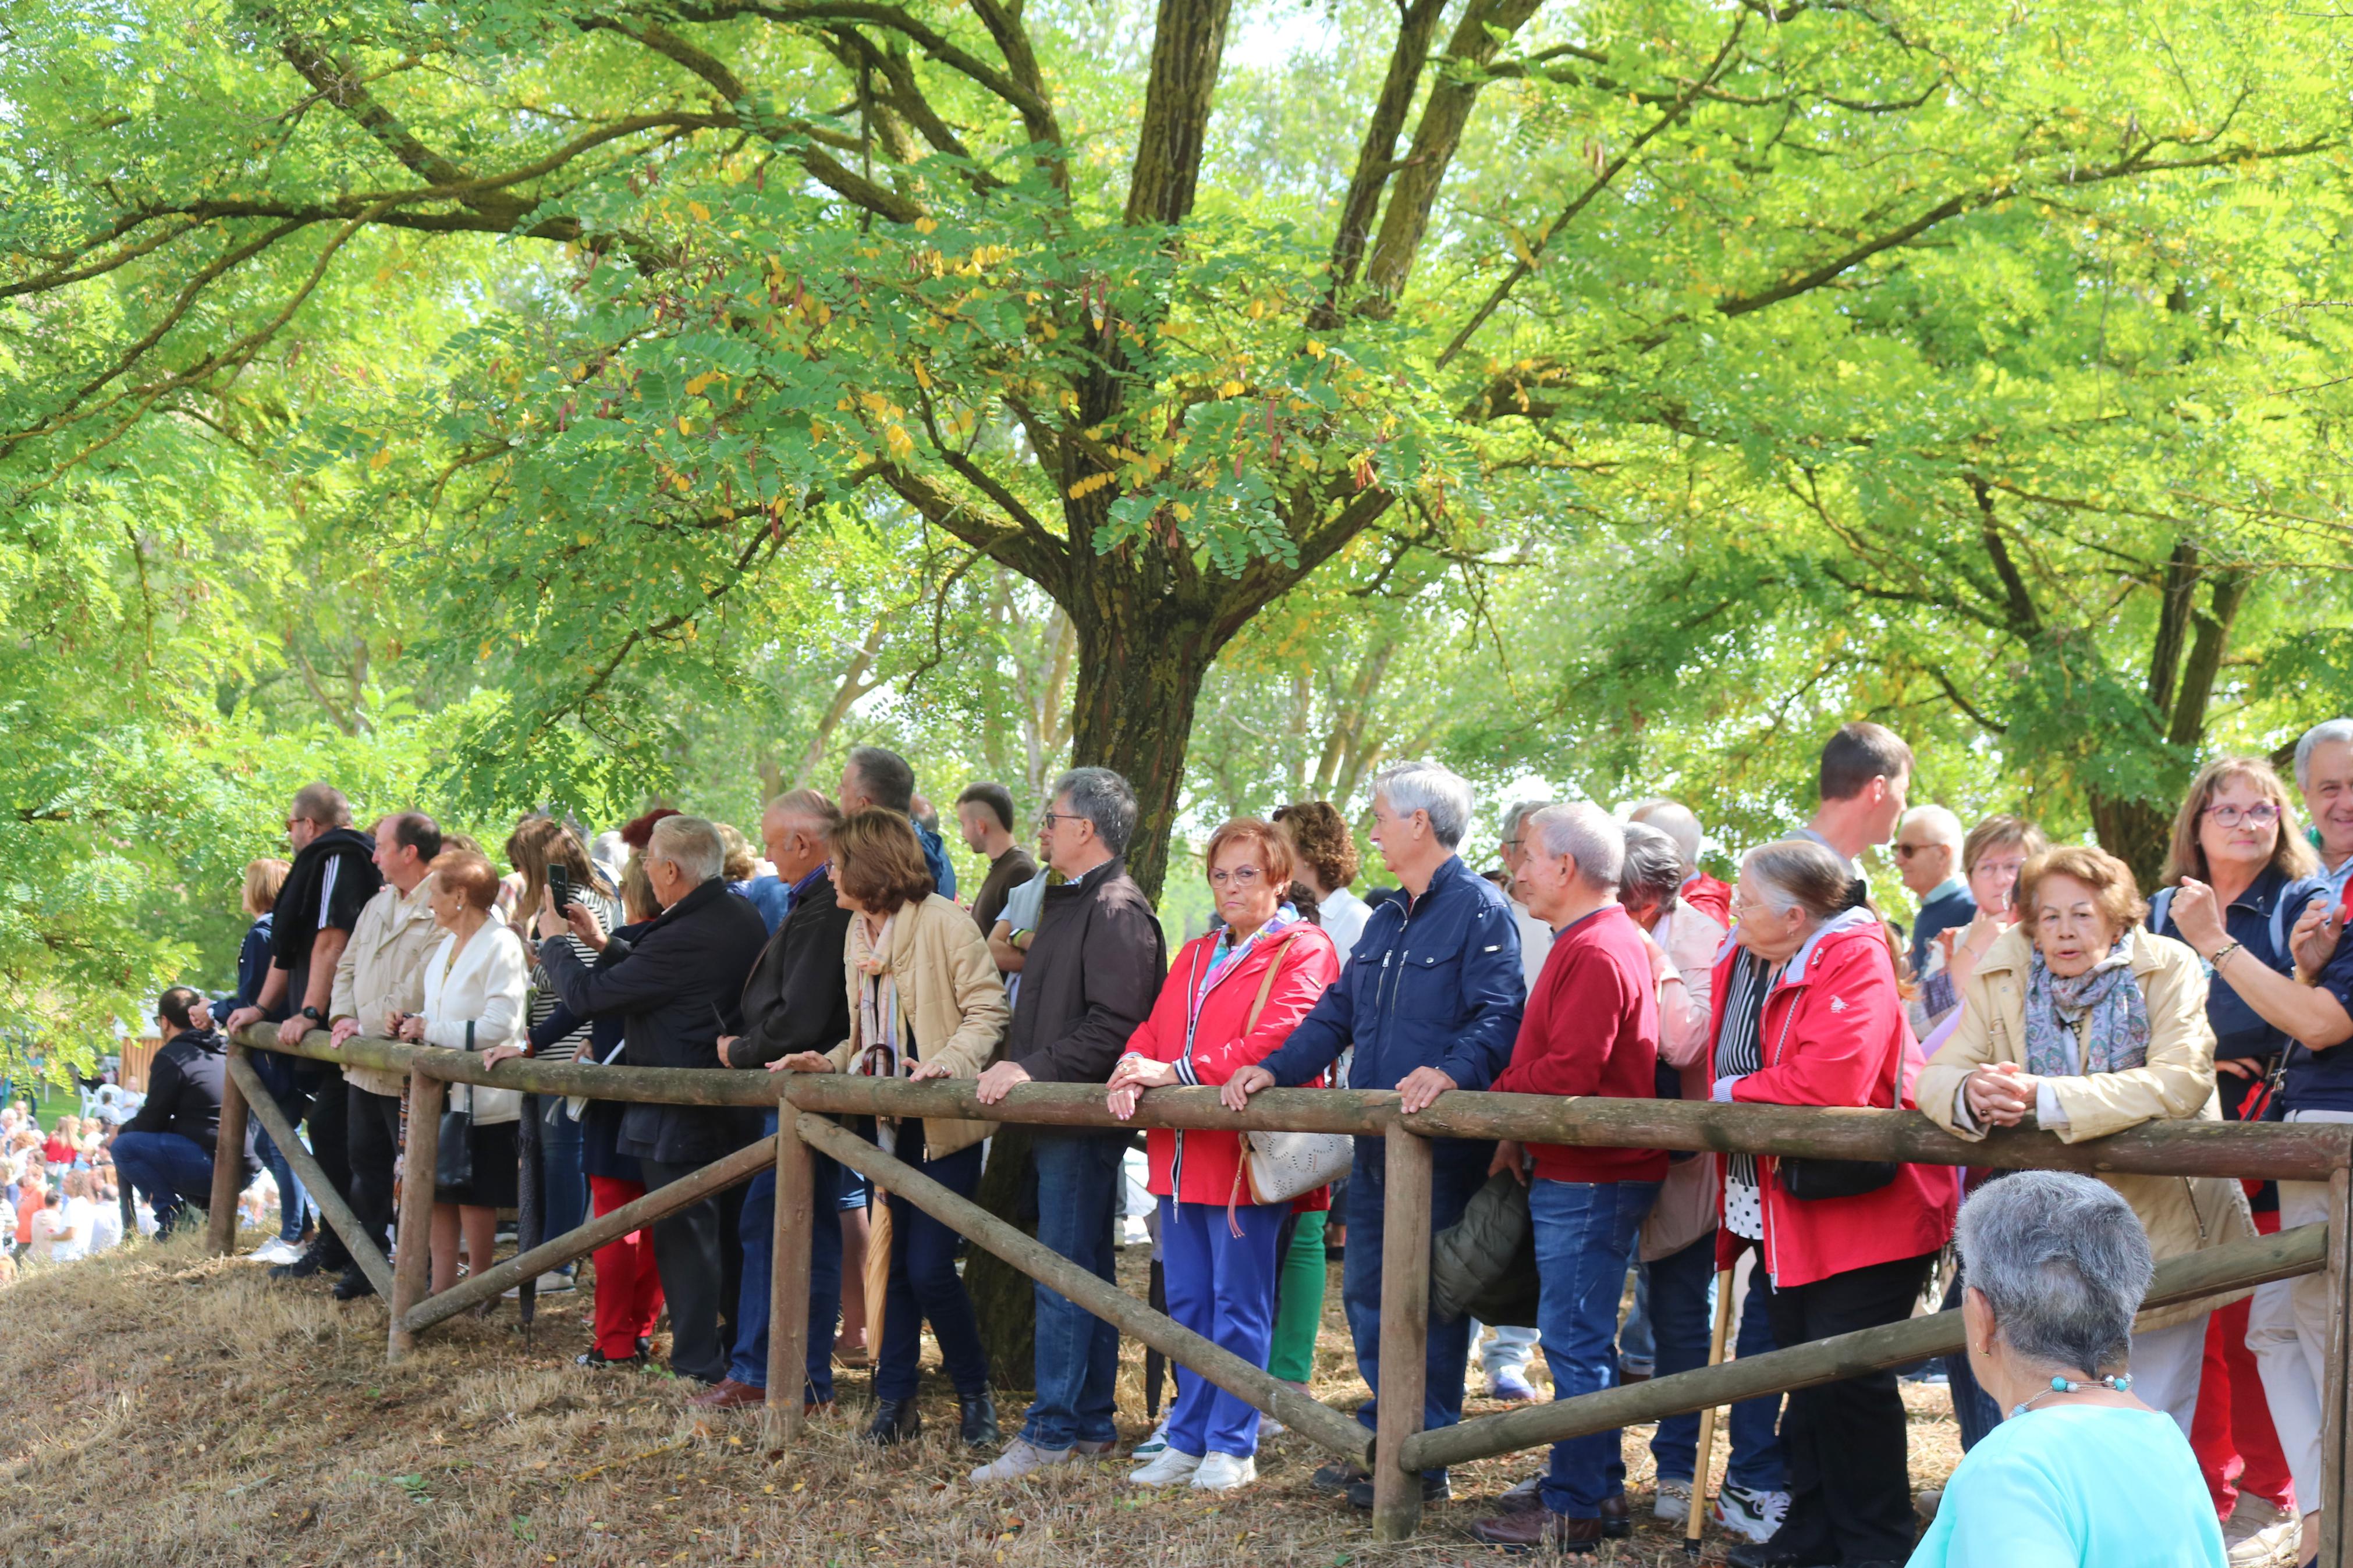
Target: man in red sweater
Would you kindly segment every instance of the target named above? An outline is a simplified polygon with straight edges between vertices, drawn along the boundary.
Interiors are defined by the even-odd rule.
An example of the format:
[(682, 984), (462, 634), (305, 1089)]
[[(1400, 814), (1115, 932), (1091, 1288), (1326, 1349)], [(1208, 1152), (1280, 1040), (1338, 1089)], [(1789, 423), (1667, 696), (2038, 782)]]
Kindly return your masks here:
[[(1556, 931), (1553, 947), (1526, 1005), (1510, 1065), (1492, 1086), (1496, 1092), (1648, 1099), (1655, 1094), (1659, 1031), (1656, 994), (1642, 932), (1615, 899), (1624, 855), (1624, 831), (1605, 810), (1580, 803), (1547, 807), (1526, 819), (1517, 890), (1529, 910)], [(1538, 1324), (1557, 1400), (1615, 1385), (1617, 1311), (1640, 1228), (1668, 1172), (1665, 1152), (1500, 1143), (1493, 1167), (1527, 1182), (1541, 1292)], [(1590, 1552), (1600, 1540), (1630, 1535), (1619, 1432), (1611, 1430), (1555, 1444), (1549, 1471), (1530, 1507), (1475, 1523), (1472, 1533), (1493, 1544)]]

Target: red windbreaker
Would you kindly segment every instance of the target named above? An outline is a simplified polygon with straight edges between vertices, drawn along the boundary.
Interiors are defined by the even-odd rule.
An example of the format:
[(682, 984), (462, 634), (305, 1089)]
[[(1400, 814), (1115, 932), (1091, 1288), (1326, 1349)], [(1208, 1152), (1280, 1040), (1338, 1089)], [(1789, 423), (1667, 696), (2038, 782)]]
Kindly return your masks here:
[[(1913, 1108), (1911, 1087), (1924, 1060), (1906, 1020), (1886, 940), (1876, 917), (1856, 910), (1862, 918), (1832, 924), (1809, 942), (1766, 999), (1759, 1038), (1763, 1068), (1735, 1080), (1729, 1094), (1735, 1102), (1806, 1106)], [(1957, 1207), (1957, 1173), (1949, 1167), (1902, 1164), (1890, 1185), (1849, 1199), (1791, 1199), (1776, 1179), (1773, 1158), (1759, 1156), (1766, 1264), (1776, 1287), (1797, 1287), (1862, 1267), (1925, 1255), (1941, 1247), (1951, 1235)], [(1715, 971), (1710, 1038), (1719, 1040), (1736, 946), (1728, 942)]]

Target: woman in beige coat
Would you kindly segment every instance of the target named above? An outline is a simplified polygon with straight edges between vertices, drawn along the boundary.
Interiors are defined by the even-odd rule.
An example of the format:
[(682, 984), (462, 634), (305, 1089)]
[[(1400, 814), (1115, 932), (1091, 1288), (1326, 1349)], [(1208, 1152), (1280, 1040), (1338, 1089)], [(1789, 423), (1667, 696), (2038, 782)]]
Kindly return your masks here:
[[(975, 1078), (1001, 1053), (1010, 1014), (1001, 978), (972, 917), (935, 892), (920, 843), (905, 816), (871, 808), (847, 817), (831, 837), (832, 877), (838, 899), (852, 912), (844, 951), (852, 1037), (829, 1053), (803, 1052), (784, 1059), (785, 1069), (900, 1079)], [(928, 1319), (961, 1406), (960, 1436), (973, 1446), (996, 1440), (996, 1419), (988, 1390), (989, 1368), (971, 1301), (955, 1268), (958, 1235), (894, 1194), (889, 1197), (891, 1256), (875, 1378), (877, 1411), (865, 1434), (870, 1441), (891, 1445), (914, 1436), (920, 1429), (916, 1401), (922, 1323)], [(977, 1188), (990, 1121), (885, 1119), (860, 1128), (878, 1146), (968, 1199)]]
[[(2033, 1124), (2070, 1143), (2104, 1137), (2156, 1119), (2220, 1119), (2204, 969), (2191, 949), (2140, 927), (2143, 906), (2128, 867), (2097, 847), (2069, 847), (2041, 856), (2027, 866), (2020, 883), (2021, 924), (1995, 942), (1967, 984), (1961, 1025), (1919, 1076), (1915, 1094), (1919, 1108), (1958, 1137), (1979, 1139), (1989, 1127)], [(2133, 1206), (2159, 1261), (2255, 1235), (2241, 1184), (2223, 1179), (2111, 1173), (2102, 1178)], [(2129, 1366), (2136, 1395), (2173, 1416), (2187, 1435), (2194, 1416), (2209, 1313), (2236, 1296), (2224, 1296), (2151, 1313), (2132, 1336)]]

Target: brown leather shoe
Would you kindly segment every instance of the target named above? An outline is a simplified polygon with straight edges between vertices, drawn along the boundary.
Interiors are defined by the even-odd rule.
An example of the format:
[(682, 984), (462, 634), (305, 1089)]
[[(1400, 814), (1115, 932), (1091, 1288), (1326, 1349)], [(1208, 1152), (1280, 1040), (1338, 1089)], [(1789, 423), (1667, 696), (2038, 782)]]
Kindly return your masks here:
[(1632, 1533), (1632, 1524), (1628, 1503), (1623, 1493), (1606, 1498), (1599, 1506), (1603, 1536), (1612, 1540), (1630, 1539)]
[(731, 1378), (725, 1379), (707, 1391), (690, 1399), (690, 1405), (704, 1409), (726, 1410), (763, 1405), (766, 1399), (765, 1390)]
[(1603, 1538), (1603, 1521), (1599, 1519), (1572, 1519), (1540, 1507), (1532, 1510), (1510, 1513), (1479, 1521), (1470, 1526), (1470, 1533), (1482, 1542), (1517, 1551), (1539, 1550), (1547, 1546), (1567, 1552), (1589, 1552)]

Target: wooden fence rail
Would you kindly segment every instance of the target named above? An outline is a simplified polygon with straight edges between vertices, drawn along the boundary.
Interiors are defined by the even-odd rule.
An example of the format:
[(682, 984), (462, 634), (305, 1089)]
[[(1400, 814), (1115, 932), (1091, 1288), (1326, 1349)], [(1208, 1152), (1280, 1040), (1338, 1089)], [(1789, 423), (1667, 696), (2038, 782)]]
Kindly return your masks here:
[[(812, 1205), (809, 1152), (818, 1148), (1071, 1300), (1328, 1448), (1365, 1459), (1374, 1478), (1376, 1537), (1400, 1540), (1419, 1524), (1419, 1470), (1915, 1361), (1959, 1347), (1958, 1314), (1941, 1314), (1424, 1433), (1420, 1381), (1428, 1328), (1430, 1138), (1448, 1138), (2122, 1173), (2228, 1176), (2328, 1183), (2328, 1222), (2163, 1264), (2149, 1302), (2183, 1300), (2320, 1269), (2329, 1281), (2333, 1330), (2325, 1384), (2323, 1568), (2353, 1568), (2338, 1501), (2348, 1495), (2348, 1314), (2353, 1308), (2353, 1126), (2165, 1121), (2078, 1144), (2031, 1129), (1998, 1132), (1978, 1143), (1955, 1138), (1916, 1112), (1450, 1092), (1409, 1116), (1393, 1091), (1267, 1089), (1233, 1113), (1206, 1087), (1153, 1089), (1124, 1123), (1110, 1115), (1098, 1085), (1021, 1085), (996, 1105), (982, 1107), (969, 1080), (899, 1081), (717, 1068), (641, 1068), (515, 1059), (487, 1068), (476, 1055), (362, 1037), (335, 1048), (322, 1031), (288, 1048), (266, 1025), (238, 1037), (221, 1122), (224, 1151), (242, 1145), (247, 1096), (263, 1100), (242, 1053), (259, 1048), (405, 1072), (411, 1082), (406, 1170), (432, 1170), (443, 1086), (455, 1081), (600, 1100), (777, 1110), (780, 1131), (670, 1186), (430, 1297), (422, 1245), (403, 1245), (390, 1274), (388, 1355), (406, 1354), (417, 1333), (495, 1293), (763, 1169), (777, 1173), (765, 1436), (778, 1444), (799, 1433)], [(825, 1119), (876, 1114), (1051, 1126), (1325, 1131), (1381, 1140), (1386, 1194), (1381, 1360), (1385, 1383), (1371, 1447), (1355, 1418), (1299, 1394)], [(400, 1235), (421, 1238), (430, 1223), (430, 1178), (404, 1184)], [(234, 1241), (234, 1173), (216, 1179), (211, 1239), (216, 1252)]]

